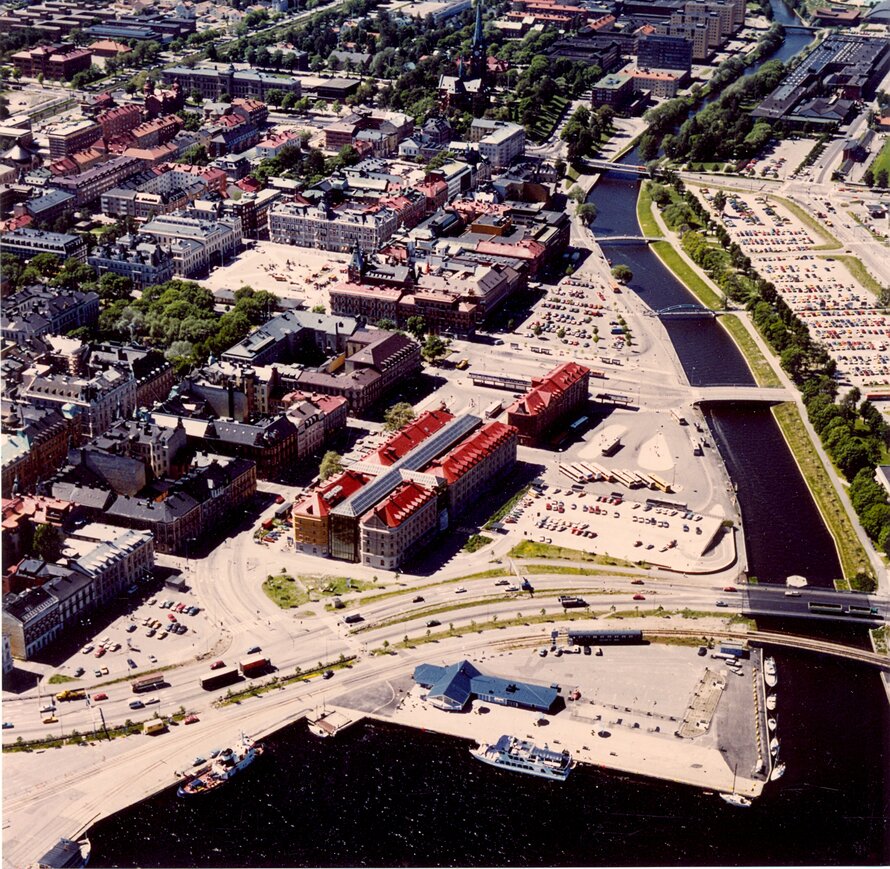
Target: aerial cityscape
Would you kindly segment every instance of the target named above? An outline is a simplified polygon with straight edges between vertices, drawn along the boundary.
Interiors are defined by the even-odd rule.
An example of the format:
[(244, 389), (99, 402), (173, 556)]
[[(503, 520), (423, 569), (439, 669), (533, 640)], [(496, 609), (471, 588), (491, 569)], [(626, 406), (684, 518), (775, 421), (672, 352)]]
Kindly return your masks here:
[(0, 4), (0, 479), (2, 483), (2, 868), (118, 867), (887, 865), (890, 845), (890, 2), (802, 0), (14, 0)]

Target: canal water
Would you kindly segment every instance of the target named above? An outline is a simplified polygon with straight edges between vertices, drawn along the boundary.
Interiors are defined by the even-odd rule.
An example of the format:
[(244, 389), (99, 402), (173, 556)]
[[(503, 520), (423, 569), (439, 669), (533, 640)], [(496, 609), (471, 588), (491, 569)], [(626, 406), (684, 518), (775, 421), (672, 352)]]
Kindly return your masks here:
[(378, 724), (360, 724), (330, 739), (316, 739), (300, 723), (267, 740), (269, 753), (226, 788), (191, 801), (177, 800), (174, 787), (97, 824), (90, 832), (95, 867), (508, 866), (886, 865), (888, 800), (883, 773), (888, 760), (888, 711), (875, 671), (803, 653), (777, 651), (780, 755), (788, 772), (747, 810), (732, 808), (715, 796), (692, 788), (585, 767), (575, 769), (564, 784), (494, 769), (471, 758), (465, 740)]

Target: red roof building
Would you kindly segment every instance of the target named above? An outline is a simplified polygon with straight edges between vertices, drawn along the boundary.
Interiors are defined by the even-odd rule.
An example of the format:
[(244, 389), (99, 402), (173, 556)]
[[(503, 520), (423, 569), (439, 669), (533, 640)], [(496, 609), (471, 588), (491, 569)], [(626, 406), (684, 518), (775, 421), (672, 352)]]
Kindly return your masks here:
[(306, 554), (325, 556), (329, 555), (329, 546), (330, 510), (363, 487), (372, 479), (371, 475), (357, 472), (350, 469), (338, 475), (294, 503), (292, 513), (295, 549)]
[(401, 429), (380, 447), (372, 452), (362, 460), (358, 467), (366, 463), (389, 467), (429, 437), (438, 431), (454, 418), (453, 414), (443, 409), (425, 412)]
[(360, 523), (362, 562), (369, 566), (389, 570), (397, 569), (409, 549), (421, 545), (436, 532), (438, 525), (437, 499), (435, 492), (411, 480), (400, 485), (390, 494), (363, 516)]
[(567, 362), (559, 366), (545, 376), (533, 379), (531, 389), (522, 397), (509, 406), (507, 410), (508, 424), (519, 430), (519, 442), (524, 445), (539, 445), (544, 434), (555, 424), (573, 411), (587, 403), (590, 369), (575, 362)]

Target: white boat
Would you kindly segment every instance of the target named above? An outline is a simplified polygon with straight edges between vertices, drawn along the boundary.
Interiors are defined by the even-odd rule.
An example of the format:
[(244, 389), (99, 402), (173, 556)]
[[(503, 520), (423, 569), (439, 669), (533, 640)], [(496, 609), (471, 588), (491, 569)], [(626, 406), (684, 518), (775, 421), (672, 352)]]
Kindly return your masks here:
[(518, 739), (504, 734), (495, 744), (480, 744), (479, 748), (470, 751), (475, 758), (487, 764), (548, 779), (562, 781), (566, 779), (573, 765), (572, 758), (567, 751), (557, 752), (544, 748), (540, 748), (530, 742)]
[(750, 807), (752, 804), (752, 800), (740, 794), (734, 793), (720, 793), (719, 796), (726, 802), (737, 807)]
[(778, 763), (772, 770), (770, 774), (770, 781), (776, 781), (781, 778), (784, 774), (786, 770), (786, 765), (783, 763)]
[(772, 711), (776, 710), (777, 702), (777, 695), (773, 694), (767, 696), (766, 702), (766, 706), (767, 710)]
[(779, 748), (779, 740), (774, 737), (771, 741), (769, 746), (772, 754), (774, 755), (778, 752)]
[(766, 658), (764, 662), (764, 682), (771, 688), (777, 686), (777, 674), (775, 662), (773, 658)]
[(775, 731), (777, 726), (776, 718), (768, 718), (767, 723), (770, 731)]

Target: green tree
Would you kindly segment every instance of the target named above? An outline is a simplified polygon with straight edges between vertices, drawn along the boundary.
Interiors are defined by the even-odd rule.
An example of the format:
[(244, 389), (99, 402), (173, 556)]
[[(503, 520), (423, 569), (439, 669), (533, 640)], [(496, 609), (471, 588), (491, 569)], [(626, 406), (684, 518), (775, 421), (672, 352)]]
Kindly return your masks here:
[(55, 526), (44, 523), (39, 525), (34, 531), (33, 542), (33, 549), (40, 558), (47, 562), (56, 562), (61, 555), (63, 538), (59, 529)]
[(448, 350), (448, 345), (443, 339), (436, 335), (428, 335), (421, 349), (422, 357), (429, 363), (434, 364), (444, 358)]
[(131, 297), (133, 286), (132, 280), (126, 277), (107, 272), (100, 277), (98, 283), (98, 293), (103, 304), (108, 304), (115, 301), (128, 299)]
[(882, 169), (877, 173), (876, 180), (876, 186), (885, 190), (888, 186), (888, 173), (887, 169)]
[(592, 203), (583, 203), (578, 206), (577, 213), (579, 217), (584, 223), (589, 225), (591, 223), (596, 219), (598, 212), (597, 207)]
[(612, 268), (611, 273), (614, 278), (619, 282), (626, 285), (633, 279), (633, 272), (627, 265), (619, 264)]
[(182, 155), (181, 161), (190, 165), (206, 165), (211, 161), (205, 145), (195, 144), (185, 150)]
[(387, 409), (384, 414), (384, 431), (397, 431), (412, 421), (415, 417), (415, 412), (411, 404), (404, 402), (399, 402)]
[(864, 172), (862, 178), (863, 183), (872, 188), (875, 184), (875, 175), (870, 166)]
[(407, 319), (406, 328), (409, 333), (419, 341), (422, 339), (426, 332), (426, 324), (424, 318), (421, 316), (412, 316)]
[(326, 313), (326, 309), (324, 305), (316, 305), (311, 308), (311, 312), (314, 313), (322, 314)]
[(386, 318), (382, 318), (375, 323), (376, 327), (383, 330), (394, 331), (397, 329), (397, 324), (393, 320)]
[(320, 464), (319, 475), (322, 481), (326, 480), (342, 472), (343, 470), (342, 458), (337, 452), (328, 450), (324, 455)]

